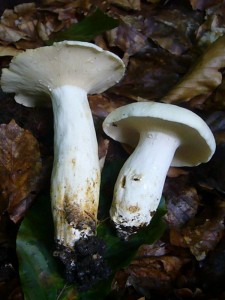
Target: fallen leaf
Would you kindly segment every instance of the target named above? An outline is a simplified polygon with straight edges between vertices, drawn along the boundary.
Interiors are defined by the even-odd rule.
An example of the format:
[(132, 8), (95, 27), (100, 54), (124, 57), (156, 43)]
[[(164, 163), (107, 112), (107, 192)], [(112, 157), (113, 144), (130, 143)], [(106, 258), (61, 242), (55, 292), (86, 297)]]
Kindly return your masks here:
[(196, 37), (198, 42), (199, 47), (206, 47), (208, 46), (217, 39), (225, 33), (225, 21), (224, 17), (225, 9), (225, 4), (223, 0), (222, 2), (217, 4), (215, 2), (214, 6), (207, 9), (205, 15), (205, 19), (204, 21), (198, 29), (196, 33)]
[(187, 69), (187, 66), (190, 62), (189, 57), (176, 56), (158, 47), (154, 47), (149, 45), (141, 51), (130, 57), (125, 76), (118, 85), (114, 88), (112, 88), (112, 91), (116, 89), (117, 94), (137, 101), (139, 97), (151, 100), (155, 100), (163, 97), (166, 93), (177, 81), (179, 77), (179, 74), (185, 73)]
[[(116, 28), (106, 33), (107, 39), (110, 47), (118, 47), (124, 51), (129, 56), (133, 55), (138, 52), (146, 45), (147, 37), (143, 35), (143, 33), (134, 26), (133, 22), (130, 23), (132, 24), (128, 24), (124, 23), (119, 26)], [(129, 18), (129, 22), (130, 20), (132, 18)]]
[(154, 9), (149, 9), (149, 11), (143, 11), (144, 21), (144, 28), (143, 32), (144, 36), (150, 38), (159, 46), (173, 54), (178, 55), (182, 55), (193, 47), (193, 37), (196, 31), (201, 23), (203, 18), (203, 14), (198, 11), (194, 11), (188, 6), (183, 3), (181, 5), (172, 1), (171, 0), (168, 4), (158, 9), (158, 6)]
[(136, 291), (145, 296), (148, 297), (151, 292), (156, 292), (158, 296), (162, 296), (169, 295), (173, 283), (179, 275), (180, 269), (190, 261), (188, 258), (182, 258), (174, 256), (164, 255), (166, 256), (154, 257), (147, 257), (137, 258), (131, 262), (131, 264), (126, 268), (117, 272), (115, 276), (113, 284), (114, 288), (121, 290), (125, 289), (125, 287), (132, 286)]
[(107, 94), (91, 95), (88, 97), (89, 101), (90, 107), (94, 116), (98, 116), (97, 117), (102, 119), (103, 120), (108, 114), (114, 110), (119, 107), (127, 104), (131, 102), (132, 101), (129, 101), (125, 98), (118, 98), (114, 96), (106, 93)]
[(221, 2), (221, 0), (190, 0), (190, 2), (192, 6), (193, 10), (194, 9), (204, 10)]
[(1, 192), (0, 197), (1, 207), (3, 208), (2, 203), (4, 203), (4, 208), (1, 212), (2, 214), (5, 209), (8, 212), (12, 221), (17, 222), (21, 219), (33, 200), (39, 188), (38, 183), (39, 185), (40, 175), (42, 166), (39, 149), (38, 142), (29, 131), (21, 128), (13, 120), (8, 124), (0, 124), (0, 188)]
[(223, 236), (224, 232), (224, 227), (225, 207), (224, 203), (220, 201), (216, 201), (214, 208), (210, 207), (204, 209), (202, 213), (191, 220), (189, 225), (185, 226), (180, 230), (172, 230), (171, 232), (170, 239), (172, 244), (177, 246), (184, 247), (188, 247), (197, 260), (201, 261), (206, 258), (207, 254), (214, 249), (219, 242)]
[(225, 238), (223, 237), (219, 244), (217, 246), (214, 250), (215, 251), (210, 252), (206, 259), (201, 263), (200, 273), (199, 276), (202, 282), (203, 286), (207, 291), (212, 291), (214, 295), (215, 294), (221, 294), (224, 289), (224, 284), (225, 270), (224, 266), (225, 262)]
[(4, 47), (5, 46), (0, 46), (0, 56), (14, 56), (21, 52), (23, 51), (21, 50), (19, 50), (13, 47), (8, 46)]
[(65, 281), (62, 277), (61, 270), (56, 259), (54, 259), (52, 252), (54, 248), (54, 228), (51, 216), (51, 206), (49, 197), (43, 196), (36, 200), (35, 203), (29, 211), (21, 224), (17, 237), (17, 252), (19, 263), (20, 280), (22, 283), (25, 299), (56, 300), (73, 300), (77, 299), (77, 294), (74, 285), (67, 285)]
[(119, 25), (119, 21), (118, 20), (111, 17), (104, 13), (99, 9), (96, 9), (93, 13), (85, 18), (79, 22), (75, 24), (73, 24), (68, 28), (54, 35), (52, 40), (48, 41), (48, 44), (52, 44), (54, 42), (66, 40), (70, 40), (89, 41), (93, 39), (96, 36), (106, 31), (114, 28), (118, 26)]
[(10, 43), (14, 43), (23, 38), (25, 39), (26, 38), (26, 34), (24, 32), (18, 31), (20, 30), (10, 28), (4, 25), (0, 24), (0, 40), (6, 42)]
[(182, 78), (180, 82), (173, 87), (161, 100), (167, 103), (177, 103), (182, 102), (189, 101), (195, 97), (201, 95), (207, 95), (213, 92), (214, 89), (219, 86), (222, 81), (222, 75), (220, 71), (221, 68), (225, 67), (225, 54), (224, 50), (225, 44), (225, 35), (215, 41), (203, 54), (192, 67), (188, 73)]
[(165, 216), (165, 219), (169, 225), (169, 226), (174, 227), (181, 227), (196, 215), (199, 205), (199, 197), (195, 188), (191, 185), (189, 181), (188, 176), (181, 176), (176, 178), (167, 178), (166, 182), (164, 186), (164, 190), (163, 194), (166, 200), (167, 212)]
[[(192, 172), (195, 177), (196, 182), (202, 187), (206, 189), (207, 190), (216, 190), (220, 192), (225, 193), (225, 143), (224, 141), (219, 144), (218, 144), (214, 155), (210, 161), (206, 164), (203, 164), (194, 168)], [(225, 132), (221, 133), (221, 139), (224, 139), (224, 133)]]
[(136, 10), (140, 10), (140, 0), (109, 0), (107, 1), (111, 4), (117, 5), (125, 9)]

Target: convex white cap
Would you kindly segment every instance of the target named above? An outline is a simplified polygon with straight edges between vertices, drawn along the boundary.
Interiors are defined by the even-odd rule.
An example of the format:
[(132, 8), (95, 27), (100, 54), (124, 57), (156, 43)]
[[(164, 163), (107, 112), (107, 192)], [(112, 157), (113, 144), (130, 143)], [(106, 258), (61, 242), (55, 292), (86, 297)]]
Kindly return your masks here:
[(12, 92), (16, 94), (15, 99), (18, 103), (31, 107), (38, 105), (50, 105), (49, 93), (58, 87), (66, 85), (76, 86), (84, 90), (89, 94), (101, 93), (118, 82), (123, 76), (125, 69), (123, 62), (118, 56), (95, 45), (87, 42), (67, 41), (55, 43), (53, 45), (34, 49), (29, 49), (24, 52), (19, 54), (13, 58), (8, 69), (3, 69), (1, 80), (1, 86), (4, 92)]
[[(214, 137), (209, 127), (198, 115), (187, 109), (175, 105), (153, 102), (137, 102), (121, 107), (110, 113), (103, 123), (103, 127), (106, 134), (115, 140), (135, 148), (138, 143), (141, 132), (148, 131), (155, 131), (172, 134), (180, 139), (180, 144), (175, 153), (170, 166), (195, 166), (201, 163), (209, 161), (215, 151), (216, 146)], [(164, 149), (161, 149), (163, 155)]]

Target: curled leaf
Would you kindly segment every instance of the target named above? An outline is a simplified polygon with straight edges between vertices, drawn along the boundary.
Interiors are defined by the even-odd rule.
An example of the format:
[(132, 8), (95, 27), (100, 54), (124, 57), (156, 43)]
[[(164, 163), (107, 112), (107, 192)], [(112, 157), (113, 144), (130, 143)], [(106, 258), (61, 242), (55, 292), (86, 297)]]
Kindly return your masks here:
[(207, 95), (211, 93), (217, 87), (221, 84), (222, 80), (222, 75), (220, 71), (225, 65), (225, 54), (224, 50), (225, 44), (225, 35), (215, 41), (207, 50), (197, 61), (196, 63), (186, 75), (182, 78), (180, 82), (173, 87), (166, 96), (162, 98), (162, 101), (168, 103), (174, 103), (188, 101), (196, 97), (203, 95)]

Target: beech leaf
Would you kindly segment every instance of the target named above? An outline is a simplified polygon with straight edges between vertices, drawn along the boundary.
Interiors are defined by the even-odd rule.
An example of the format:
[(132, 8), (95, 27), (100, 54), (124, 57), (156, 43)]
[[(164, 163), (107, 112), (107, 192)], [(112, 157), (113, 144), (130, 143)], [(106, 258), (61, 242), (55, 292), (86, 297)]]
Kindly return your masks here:
[(12, 221), (17, 222), (23, 217), (25, 212), (30, 205), (35, 195), (38, 187), (42, 165), (41, 161), (39, 148), (37, 140), (34, 137), (29, 131), (21, 128), (13, 120), (8, 124), (0, 124), (0, 188), (1, 192), (0, 196), (1, 210), (1, 214), (5, 209), (8, 213)]
[(222, 36), (209, 46), (205, 53), (198, 59), (196, 63), (184, 77), (167, 93), (165, 97), (162, 98), (162, 101), (168, 103), (174, 103), (188, 101), (198, 96), (206, 95), (210, 94), (213, 90), (221, 84), (222, 80), (222, 75), (220, 69), (225, 68), (225, 54), (224, 50), (225, 46), (225, 36)]
[(27, 300), (39, 300), (64, 300), (68, 299), (73, 300), (77, 299), (76, 297), (76, 293), (73, 286), (68, 286), (62, 277), (56, 261), (53, 256), (54, 242), (54, 230), (51, 215), (51, 206), (49, 197), (45, 195), (37, 199), (32, 207), (27, 214), (20, 226), (16, 241), (19, 264), (20, 281), (23, 289), (24, 297)]

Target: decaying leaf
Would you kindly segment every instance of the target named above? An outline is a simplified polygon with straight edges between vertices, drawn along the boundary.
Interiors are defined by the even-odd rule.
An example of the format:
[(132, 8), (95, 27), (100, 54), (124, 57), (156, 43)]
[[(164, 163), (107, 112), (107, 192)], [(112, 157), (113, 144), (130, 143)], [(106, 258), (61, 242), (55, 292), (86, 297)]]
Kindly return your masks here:
[(109, 3), (120, 6), (123, 8), (127, 9), (136, 10), (140, 10), (140, 0), (108, 0)]
[(156, 47), (152, 47), (149, 45), (143, 49), (135, 55), (130, 57), (128, 66), (127, 67), (126, 76), (122, 80), (116, 87), (117, 94), (131, 99), (136, 100), (140, 97), (151, 100), (155, 100), (161, 98), (169, 90), (171, 86), (175, 84), (177, 80), (180, 73), (184, 73), (187, 69), (187, 64), (189, 63), (189, 59), (181, 56), (175, 56), (160, 48)]
[(21, 39), (26, 38), (26, 34), (16, 29), (13, 29), (6, 26), (2, 24), (0, 24), (0, 40), (9, 43), (14, 43), (20, 40)]
[(164, 49), (175, 55), (179, 55), (183, 54), (192, 48), (193, 43), (193, 39), (194, 33), (198, 28), (201, 23), (203, 16), (199, 11), (194, 11), (184, 4), (182, 5), (178, 5), (179, 9), (176, 9), (177, 5), (172, 1), (171, 1), (160, 9), (152, 9), (147, 13), (143, 13), (145, 17), (144, 20), (144, 35), (150, 38), (158, 45)]
[(217, 202), (214, 208), (205, 209), (200, 215), (192, 219), (189, 225), (186, 226), (180, 230), (171, 230), (170, 236), (172, 244), (178, 246), (184, 247), (188, 247), (197, 260), (201, 261), (206, 257), (208, 253), (214, 249), (224, 235), (224, 229), (225, 207), (224, 202), (217, 201)]
[(193, 9), (197, 9), (202, 10), (206, 9), (221, 2), (221, 0), (190, 0), (191, 6), (192, 4)]
[(132, 286), (135, 290), (141, 294), (143, 294), (148, 298), (151, 292), (156, 292), (156, 295), (160, 296), (164, 296), (169, 295), (171, 287), (179, 274), (180, 269), (191, 260), (188, 258), (183, 258), (175, 256), (164, 255), (159, 257), (140, 257), (133, 260), (131, 264), (126, 268), (118, 272), (117, 273), (114, 279), (113, 288), (118, 290), (122, 290), (126, 287)]
[(220, 1), (220, 3), (213, 3), (216, 1), (212, 1), (213, 6), (206, 10), (205, 19), (205, 20), (198, 29), (197, 32), (196, 37), (198, 41), (198, 45), (202, 47), (206, 47), (223, 35), (224, 35), (225, 31), (225, 20), (224, 16), (225, 12), (225, 5), (224, 1)]
[(113, 95), (108, 96), (103, 94), (98, 94), (100, 95), (91, 95), (88, 97), (90, 106), (92, 111), (93, 115), (103, 120), (107, 115), (115, 109), (119, 107), (127, 104), (131, 102), (125, 98), (118, 98)]
[(164, 195), (166, 200), (167, 208), (167, 213), (165, 217), (166, 220), (171, 227), (180, 227), (186, 223), (196, 215), (198, 209), (199, 203), (199, 197), (195, 188), (191, 186), (188, 180), (187, 176), (181, 176), (177, 178), (167, 178), (164, 188)]
[(195, 97), (202, 95), (207, 95), (213, 92), (213, 90), (221, 84), (222, 80), (222, 75), (220, 71), (221, 68), (225, 67), (225, 54), (224, 50), (225, 44), (225, 35), (213, 43), (207, 50), (198, 60), (189, 72), (183, 77), (181, 81), (170, 90), (168, 94), (162, 98), (162, 101), (168, 103), (173, 103), (189, 101)]
[(210, 98), (206, 100), (206, 107), (209, 109), (213, 108), (214, 109), (224, 111), (225, 107), (225, 100), (224, 96), (225, 92), (225, 79), (223, 78), (221, 83)]
[(0, 56), (14, 56), (21, 52), (23, 51), (21, 50), (19, 50), (15, 48), (8, 46), (9, 47), (0, 46)]
[(143, 35), (143, 33), (133, 26), (132, 22), (131, 24), (122, 24), (116, 28), (108, 32), (107, 33), (107, 37), (110, 47), (114, 47), (116, 46), (123, 50), (123, 51), (129, 56), (133, 55), (138, 52), (146, 45), (147, 37)]
[(205, 164), (203, 164), (199, 166), (193, 170), (193, 174), (195, 175), (196, 181), (200, 186), (206, 190), (216, 190), (224, 194), (225, 192), (225, 144), (224, 140), (225, 136), (224, 132), (222, 132), (217, 134), (217, 141), (219, 137), (222, 141), (222, 142), (217, 145), (217, 148), (215, 153), (212, 159), (211, 159), (209, 163)]
[(29, 131), (21, 128), (13, 120), (8, 124), (4, 124), (0, 125), (0, 188), (1, 192), (0, 196), (1, 208), (1, 213), (6, 210), (9, 214), (12, 221), (17, 222), (23, 217), (25, 212), (28, 208), (40, 187), (38, 186), (40, 178), (40, 174), (42, 166), (39, 149), (38, 142)]

